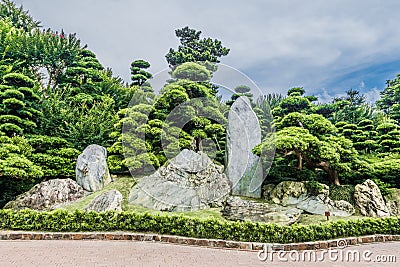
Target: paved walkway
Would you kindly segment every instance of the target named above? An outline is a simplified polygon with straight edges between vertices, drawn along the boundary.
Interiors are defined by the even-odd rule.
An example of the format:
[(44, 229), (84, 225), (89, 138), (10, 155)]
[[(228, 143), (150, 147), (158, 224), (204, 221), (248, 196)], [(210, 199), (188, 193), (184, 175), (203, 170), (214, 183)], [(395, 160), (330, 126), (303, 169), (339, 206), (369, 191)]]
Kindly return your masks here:
[[(209, 267), (216, 266), (271, 266), (305, 266), (309, 267), (316, 266), (398, 266), (400, 259), (400, 242), (379, 243), (348, 247), (343, 251), (355, 250), (368, 255), (371, 260), (376, 260), (379, 255), (392, 255), (396, 257), (397, 263), (358, 262), (331, 261), (327, 254), (324, 261), (310, 263), (309, 261), (295, 262), (290, 259), (301, 257), (300, 252), (290, 252), (280, 256), (283, 260), (287, 258), (288, 262), (279, 262), (277, 254), (275, 252), (273, 264), (270, 260), (263, 262), (259, 260), (257, 252), (207, 248), (150, 242), (130, 241), (103, 241), (89, 240), (85, 241), (61, 240), (19, 241), (0, 241), (0, 266), (7, 266), (197, 266), (205, 266)], [(321, 257), (321, 250), (317, 254)], [(373, 254), (368, 254), (368, 249)], [(338, 256), (343, 252), (338, 251)]]

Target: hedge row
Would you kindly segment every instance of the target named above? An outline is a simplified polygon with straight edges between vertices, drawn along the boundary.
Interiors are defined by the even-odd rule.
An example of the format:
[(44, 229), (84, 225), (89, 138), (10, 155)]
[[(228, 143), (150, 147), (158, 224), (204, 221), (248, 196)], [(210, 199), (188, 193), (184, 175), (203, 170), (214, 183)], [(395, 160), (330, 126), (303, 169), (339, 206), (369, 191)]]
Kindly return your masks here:
[(20, 211), (0, 210), (0, 229), (40, 231), (129, 231), (137, 232), (177, 235), (181, 236), (212, 239), (219, 239), (249, 242), (276, 243), (304, 242), (374, 234), (400, 234), (400, 218), (396, 217), (384, 218), (367, 218), (362, 220), (346, 221), (338, 221), (325, 224), (280, 226), (275, 224), (270, 224), (250, 222), (241, 222), (223, 221), (215, 219), (202, 219), (173, 215), (151, 214), (141, 214), (129, 212), (107, 212), (103, 213), (76, 211), (72, 213), (60, 210), (49, 212), (39, 212), (26, 209)]

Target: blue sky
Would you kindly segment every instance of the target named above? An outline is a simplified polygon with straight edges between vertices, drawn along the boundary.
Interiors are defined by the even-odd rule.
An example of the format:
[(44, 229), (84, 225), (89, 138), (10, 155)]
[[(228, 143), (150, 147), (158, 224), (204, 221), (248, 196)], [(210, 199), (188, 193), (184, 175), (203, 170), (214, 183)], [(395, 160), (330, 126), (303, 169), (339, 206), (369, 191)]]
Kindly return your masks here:
[(368, 100), (372, 101), (379, 97), (379, 93), (385, 86), (386, 80), (394, 78), (400, 71), (400, 30), (397, 12), (400, 8), (400, 1), (394, 0), (301, 0), (259, 1), (255, 0), (243, 1), (184, 1), (179, 0), (163, 1), (149, 0), (143, 1), (121, 0), (16, 0), (16, 4), (22, 4), (43, 26), (58, 30), (63, 29), (69, 33), (77, 33), (78, 37), (93, 50), (104, 65), (112, 68), (114, 73), (129, 82), (129, 64), (135, 59), (146, 59), (152, 64), (151, 70), (154, 74), (168, 66), (164, 57), (170, 47), (177, 48), (178, 42), (173, 30), (187, 25), (203, 32), (203, 36), (220, 39), (232, 51), (221, 62), (241, 71), (251, 78), (265, 93), (272, 92), (284, 93), (292, 86), (304, 86), (308, 94), (318, 95), (323, 102), (334, 96), (339, 96), (349, 89), (358, 89), (367, 95)]

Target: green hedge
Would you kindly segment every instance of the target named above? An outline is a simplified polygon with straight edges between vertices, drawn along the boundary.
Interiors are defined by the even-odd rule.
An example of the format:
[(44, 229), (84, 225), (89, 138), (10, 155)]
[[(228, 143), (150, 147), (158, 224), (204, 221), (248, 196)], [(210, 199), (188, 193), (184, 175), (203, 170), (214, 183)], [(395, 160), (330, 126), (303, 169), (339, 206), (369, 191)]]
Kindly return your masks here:
[(374, 234), (400, 234), (400, 218), (396, 217), (384, 218), (370, 218), (352, 221), (338, 221), (324, 224), (280, 226), (275, 224), (270, 224), (250, 222), (240, 222), (222, 221), (215, 219), (200, 219), (174, 215), (150, 214), (146, 213), (142, 214), (129, 212), (107, 212), (103, 213), (76, 211), (72, 213), (61, 210), (49, 212), (39, 212), (26, 209), (20, 211), (0, 210), (0, 229), (51, 231), (119, 231), (148, 232), (201, 238), (256, 242), (279, 243), (301, 242), (332, 239), (336, 238)]

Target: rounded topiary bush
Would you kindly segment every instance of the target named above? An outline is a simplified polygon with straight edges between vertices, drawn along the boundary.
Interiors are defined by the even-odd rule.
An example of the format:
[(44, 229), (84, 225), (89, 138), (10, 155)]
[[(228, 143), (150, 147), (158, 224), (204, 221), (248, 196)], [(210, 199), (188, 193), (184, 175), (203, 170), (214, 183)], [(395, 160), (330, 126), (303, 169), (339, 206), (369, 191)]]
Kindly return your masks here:
[(3, 76), (3, 78), (4, 84), (7, 85), (15, 87), (24, 87), (33, 88), (35, 84), (33, 80), (26, 76), (22, 74), (18, 73), (10, 73)]

